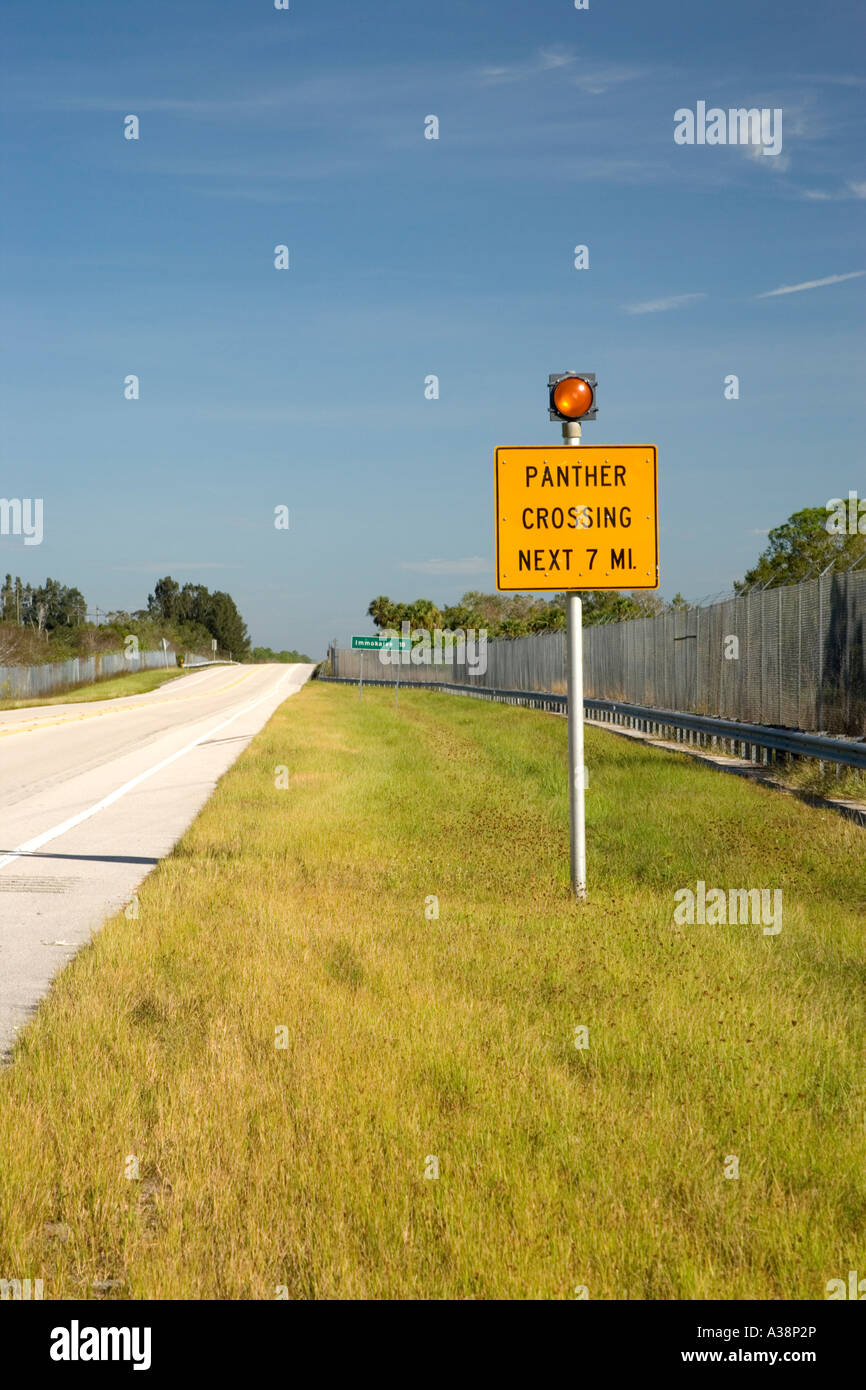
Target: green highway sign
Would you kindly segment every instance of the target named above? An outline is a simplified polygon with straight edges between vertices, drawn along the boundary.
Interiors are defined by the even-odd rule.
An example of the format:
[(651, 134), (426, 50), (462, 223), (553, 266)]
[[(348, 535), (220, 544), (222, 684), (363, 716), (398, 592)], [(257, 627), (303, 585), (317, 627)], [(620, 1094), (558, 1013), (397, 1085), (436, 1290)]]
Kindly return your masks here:
[(352, 636), (352, 648), (363, 650), (378, 650), (382, 649), (401, 650), (411, 650), (411, 639), (389, 638), (370, 636)]

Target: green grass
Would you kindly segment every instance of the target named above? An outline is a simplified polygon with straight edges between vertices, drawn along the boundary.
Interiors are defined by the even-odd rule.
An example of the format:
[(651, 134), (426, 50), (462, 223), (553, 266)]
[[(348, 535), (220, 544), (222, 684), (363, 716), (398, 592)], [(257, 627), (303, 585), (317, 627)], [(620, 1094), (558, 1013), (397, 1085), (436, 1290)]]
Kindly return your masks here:
[(179, 668), (146, 670), (107, 678), (95, 683), (71, 688), (63, 693), (53, 696), (16, 699), (0, 699), (0, 710), (100, 701), (148, 692), (177, 677), (189, 673)]
[(779, 767), (771, 769), (772, 774), (795, 789), (814, 795), (853, 801), (860, 803), (866, 802), (866, 773), (853, 767), (825, 762), (822, 767), (817, 760), (803, 759), (787, 765), (781, 763)]
[[(826, 1282), (864, 1265), (866, 1071), (864, 832), (826, 811), (601, 731), (587, 730), (590, 903), (575, 904), (568, 889), (565, 721), (535, 712), (421, 692), (379, 690), (313, 685), (284, 705), (228, 774), (177, 849), (143, 885), (138, 919), (114, 918), (59, 978), (0, 1079), (0, 1269), (6, 1277), (44, 1277), (46, 1298), (87, 1295), (95, 1283), (120, 1280), (113, 1297), (272, 1298), (280, 1285), (293, 1297), (570, 1298), (581, 1284), (593, 1299), (824, 1298)], [(783, 888), (784, 928), (673, 926), (674, 892), (701, 879), (711, 886)], [(739, 1179), (724, 1177), (727, 1156), (738, 1156)], [(589, 1028), (589, 1048), (573, 1046), (577, 1026)], [(280, 765), (290, 769), (288, 790), (274, 786)], [(438, 920), (424, 915), (430, 896), (438, 897)]]

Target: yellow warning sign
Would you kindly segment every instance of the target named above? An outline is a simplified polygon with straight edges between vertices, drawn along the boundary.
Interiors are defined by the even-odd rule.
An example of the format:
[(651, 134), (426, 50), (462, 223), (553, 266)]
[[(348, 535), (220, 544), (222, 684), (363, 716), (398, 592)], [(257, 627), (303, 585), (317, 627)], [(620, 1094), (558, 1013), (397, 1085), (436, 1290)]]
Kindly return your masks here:
[(506, 446), (495, 449), (497, 588), (503, 590), (657, 589), (658, 585), (657, 456), (656, 446)]

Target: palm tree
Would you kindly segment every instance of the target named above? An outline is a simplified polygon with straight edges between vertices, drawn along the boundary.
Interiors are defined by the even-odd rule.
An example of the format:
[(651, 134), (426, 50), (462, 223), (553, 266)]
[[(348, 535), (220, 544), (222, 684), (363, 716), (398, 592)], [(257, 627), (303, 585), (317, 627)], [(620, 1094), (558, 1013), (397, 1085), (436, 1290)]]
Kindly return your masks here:
[(399, 626), (399, 607), (386, 596), (380, 596), (372, 600), (368, 608), (368, 615), (372, 617), (377, 627), (381, 629), (392, 629)]

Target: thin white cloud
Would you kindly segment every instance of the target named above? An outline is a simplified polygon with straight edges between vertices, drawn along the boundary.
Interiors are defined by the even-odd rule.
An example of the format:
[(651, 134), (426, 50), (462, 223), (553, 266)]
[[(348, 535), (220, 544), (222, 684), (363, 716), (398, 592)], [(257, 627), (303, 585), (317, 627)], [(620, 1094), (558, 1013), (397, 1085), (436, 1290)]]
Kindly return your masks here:
[[(781, 152), (773, 157), (765, 157), (765, 146), (759, 142), (738, 147), (746, 157), (754, 162), (761, 168), (773, 173), (783, 173), (788, 171), (791, 166), (790, 154)], [(789, 139), (793, 132), (786, 130), (785, 134)]]
[(831, 285), (866, 275), (866, 268), (840, 275), (834, 275), (811, 281), (789, 286), (782, 286), (776, 289), (756, 295), (756, 299), (779, 296)]
[(562, 48), (555, 47), (540, 50), (539, 57), (544, 70), (564, 67), (569, 65), (575, 61), (575, 55)]
[(480, 70), (479, 77), (486, 84), (526, 81), (555, 70), (570, 69), (569, 80), (581, 91), (590, 95), (602, 94), (612, 87), (636, 80), (645, 74), (646, 69), (634, 66), (602, 64), (584, 61), (576, 72), (572, 69), (577, 57), (565, 47), (541, 48), (533, 58), (523, 63), (503, 65), (488, 65)]
[(834, 192), (808, 189), (802, 192), (801, 197), (806, 200), (813, 201), (835, 201), (866, 200), (866, 181), (849, 180), (843, 190)]
[(623, 306), (626, 312), (633, 315), (668, 311), (707, 297), (704, 292), (697, 292), (648, 301), (640, 302), (635, 304)]
[(636, 80), (644, 75), (645, 69), (625, 66), (601, 66), (578, 74), (574, 78), (574, 85), (587, 95), (601, 95), (613, 87)]
[(846, 86), (861, 86), (866, 84), (866, 79), (862, 76), (839, 74), (811, 74), (795, 74), (793, 81), (800, 82)]
[(488, 559), (476, 556), (457, 560), (434, 559), (422, 561), (401, 563), (400, 568), (409, 571), (434, 575), (457, 574), (476, 574), (489, 573), (492, 567)]
[(516, 82), (526, 80), (535, 76), (539, 73), (564, 68), (574, 62), (574, 55), (561, 47), (553, 47), (545, 49), (540, 49), (533, 58), (521, 63), (509, 64), (487, 65), (479, 71), (482, 82), (489, 83)]

